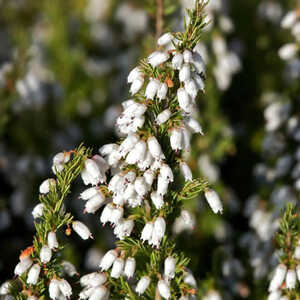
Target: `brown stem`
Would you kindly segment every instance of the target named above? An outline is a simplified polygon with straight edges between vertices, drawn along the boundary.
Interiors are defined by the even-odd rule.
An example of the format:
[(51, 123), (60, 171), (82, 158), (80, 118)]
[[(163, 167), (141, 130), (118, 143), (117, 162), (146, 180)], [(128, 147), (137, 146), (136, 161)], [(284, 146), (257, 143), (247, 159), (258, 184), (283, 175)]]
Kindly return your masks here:
[(156, 39), (157, 39), (161, 36), (163, 29), (163, 0), (156, 0), (157, 5), (156, 22)]

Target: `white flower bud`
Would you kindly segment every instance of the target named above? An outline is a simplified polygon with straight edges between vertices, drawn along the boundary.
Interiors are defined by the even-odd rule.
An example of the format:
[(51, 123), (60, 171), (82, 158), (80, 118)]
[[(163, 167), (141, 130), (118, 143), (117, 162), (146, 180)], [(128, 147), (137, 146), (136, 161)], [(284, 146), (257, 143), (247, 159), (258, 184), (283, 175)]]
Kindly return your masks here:
[(193, 78), (198, 87), (199, 90), (204, 91), (205, 87), (205, 84), (202, 78), (200, 78), (202, 77), (196, 74), (194, 74)]
[(30, 284), (35, 285), (37, 283), (39, 276), (41, 268), (40, 268), (39, 264), (34, 264), (30, 269), (27, 276), (27, 284)]
[(119, 146), (118, 145), (114, 143), (109, 143), (111, 144), (106, 144), (99, 148), (99, 151), (100, 155), (105, 156), (106, 156), (110, 155), (113, 151), (118, 150)]
[(287, 272), (286, 277), (286, 281), (285, 279), (286, 284), (286, 288), (289, 289), (294, 289), (296, 286), (297, 279), (296, 278), (296, 273), (294, 269), (289, 269)]
[(61, 292), (64, 296), (69, 298), (72, 294), (72, 288), (70, 284), (64, 279), (63, 279), (59, 281), (59, 287)]
[(159, 88), (157, 92), (157, 97), (160, 101), (166, 99), (167, 94), (168, 90), (168, 87), (166, 83), (161, 83)]
[(187, 63), (191, 63), (193, 58), (192, 52), (189, 50), (185, 49), (183, 53), (184, 62)]
[(117, 252), (114, 250), (109, 250), (103, 257), (100, 264), (100, 269), (103, 271), (105, 271), (109, 269), (113, 264), (117, 257)]
[(179, 166), (181, 172), (185, 179), (185, 181), (192, 181), (193, 179), (192, 173), (190, 168), (189, 167), (185, 162), (181, 162)]
[(188, 127), (190, 129), (195, 133), (201, 133), (199, 134), (203, 135), (202, 127), (201, 126), (198, 122), (198, 121), (191, 117), (186, 117), (184, 121), (185, 123)]
[(139, 77), (135, 79), (132, 83), (130, 89), (130, 94), (133, 95), (137, 93), (142, 87), (144, 83), (144, 79), (143, 77)]
[(281, 22), (281, 27), (286, 29), (291, 28), (293, 27), (298, 17), (297, 12), (295, 11), (289, 11), (284, 17)]
[(271, 292), (276, 291), (280, 287), (284, 280), (287, 272), (287, 268), (285, 265), (281, 264), (277, 266), (274, 274), (269, 286), (269, 291)]
[(166, 222), (165, 221), (162, 217), (159, 217), (155, 220), (154, 225), (154, 232), (157, 237), (161, 240), (163, 237), (165, 233), (166, 226)]
[(60, 294), (59, 280), (55, 279), (53, 279), (50, 281), (49, 288), (49, 293), (50, 299), (58, 299), (58, 298)]
[(190, 144), (191, 134), (189, 130), (188, 130), (185, 127), (181, 128), (181, 129), (183, 140), (183, 148), (188, 151), (190, 150)]
[(150, 283), (150, 278), (147, 276), (143, 276), (138, 282), (135, 290), (139, 295), (143, 294), (148, 287)]
[(194, 80), (192, 79), (188, 79), (190, 80), (185, 81), (184, 86), (185, 89), (188, 94), (194, 99), (197, 97), (198, 91), (199, 90), (198, 86)]
[(51, 169), (52, 169), (53, 173), (56, 174), (62, 172), (64, 168), (64, 165), (62, 164), (55, 164), (57, 165), (53, 165)]
[(175, 276), (175, 266), (176, 268), (175, 259), (172, 257), (170, 256), (166, 258), (164, 262), (164, 274), (167, 279), (174, 278)]
[(146, 223), (143, 229), (141, 234), (141, 238), (142, 242), (149, 241), (151, 239), (154, 228), (154, 226), (153, 222), (149, 222), (147, 223)]
[(171, 112), (169, 109), (165, 109), (164, 111), (159, 114), (156, 118), (155, 123), (156, 121), (156, 124), (160, 125), (164, 123), (169, 120), (170, 117), (172, 113)]
[(160, 87), (160, 81), (156, 79), (152, 78), (150, 78), (150, 80), (146, 88), (145, 92), (145, 96), (148, 100), (149, 99), (153, 100), (158, 91), (158, 90)]
[(122, 258), (118, 258), (114, 261), (113, 266), (111, 272), (111, 277), (114, 278), (118, 279), (122, 273), (123, 272), (124, 264), (124, 260)]
[(114, 209), (114, 206), (110, 203), (106, 205), (103, 210), (101, 214), (100, 221), (103, 225), (104, 225), (111, 220), (111, 216)]
[(188, 225), (188, 226), (193, 228), (194, 226), (194, 221), (192, 217), (188, 211), (186, 210), (182, 210), (181, 213), (181, 217), (185, 224)]
[(88, 200), (90, 199), (98, 193), (98, 188), (96, 187), (92, 187), (90, 188), (89, 188), (85, 190), (80, 194), (79, 198), (83, 200)]
[(180, 53), (176, 53), (173, 58), (172, 61), (172, 65), (173, 69), (178, 70), (180, 70), (182, 66), (183, 62), (183, 55)]
[(160, 168), (160, 176), (170, 182), (173, 182), (174, 180), (174, 178), (172, 170), (169, 166), (170, 165), (165, 164), (161, 164), (163, 165)]
[(223, 212), (223, 208), (222, 203), (218, 195), (215, 191), (211, 189), (207, 189), (205, 192), (205, 196), (208, 203), (215, 214), (219, 212), (221, 213)]
[(88, 239), (88, 238), (92, 237), (92, 235), (89, 229), (86, 225), (79, 221), (73, 221), (72, 226), (73, 230), (84, 240)]
[(147, 59), (150, 64), (154, 67), (156, 67), (163, 63), (169, 59), (169, 54), (166, 52), (156, 51), (149, 55)]
[(183, 137), (182, 132), (181, 130), (177, 128), (173, 128), (172, 130), (171, 128), (170, 140), (171, 148), (176, 151), (178, 150), (182, 150), (183, 148)]
[(144, 177), (137, 177), (134, 183), (135, 187), (135, 189), (138, 195), (142, 197), (146, 194), (148, 190), (148, 186), (147, 185)]
[(188, 272), (184, 278), (184, 283), (185, 283), (195, 288), (197, 288), (197, 283), (195, 278), (192, 273), (188, 270)]
[(299, 245), (295, 247), (294, 255), (295, 259), (300, 260), (300, 245)]
[(33, 262), (32, 261), (30, 258), (25, 258), (21, 260), (16, 266), (14, 270), (14, 274), (19, 276), (29, 269)]
[(107, 281), (107, 275), (104, 273), (93, 272), (85, 275), (80, 278), (80, 283), (82, 286), (95, 287), (101, 285)]
[(153, 171), (149, 169), (150, 170), (145, 171), (143, 175), (143, 176), (148, 187), (148, 191), (150, 190), (154, 180), (155, 176), (154, 172)]
[(42, 263), (47, 263), (51, 260), (52, 254), (52, 252), (50, 248), (48, 247), (50, 246), (45, 245), (43, 246), (42, 247), (40, 251), (40, 259)]
[(57, 153), (53, 158), (53, 163), (54, 165), (63, 164), (67, 163), (70, 159), (70, 153), (68, 152), (59, 152), (61, 153)]
[(120, 145), (120, 146), (118, 150), (121, 156), (121, 157), (125, 157), (125, 156), (128, 152), (132, 150), (139, 140), (139, 136), (138, 135), (133, 133), (134, 134), (129, 134)]
[(26, 299), (29, 300), (38, 300), (38, 297), (37, 297), (33, 295), (30, 296)]
[(147, 140), (148, 148), (148, 149), (153, 157), (158, 160), (163, 159), (165, 158), (164, 153), (163, 155), (162, 149), (159, 143), (156, 138), (157, 137), (152, 136)]
[(153, 203), (156, 208), (157, 209), (161, 209), (161, 208), (164, 204), (163, 198), (162, 195), (155, 191), (154, 190), (151, 194), (151, 199)]
[(157, 193), (163, 196), (167, 193), (168, 190), (169, 180), (164, 178), (159, 174), (157, 180)]
[(104, 204), (105, 200), (105, 196), (99, 191), (97, 191), (99, 192), (86, 202), (85, 207), (85, 212), (90, 213), (94, 213)]
[(128, 83), (131, 83), (138, 78), (142, 77), (142, 72), (140, 68), (139, 67), (135, 67), (135, 68), (131, 70), (128, 76)]
[(59, 246), (57, 241), (56, 234), (54, 231), (50, 231), (48, 234), (47, 239), (48, 245), (50, 249), (54, 249), (59, 247), (57, 246)]
[(109, 294), (108, 289), (104, 286), (100, 286), (96, 288), (95, 288), (92, 294), (89, 298), (89, 300), (104, 300), (109, 299)]
[(295, 57), (296, 53), (298, 52), (298, 48), (297, 44), (291, 43), (287, 43), (289, 44), (286, 44), (279, 49), (278, 54), (279, 55), (281, 59), (285, 60), (289, 60)]
[(192, 109), (192, 104), (190, 96), (188, 94), (184, 88), (179, 88), (177, 91), (177, 96), (179, 105), (182, 110), (187, 113), (191, 113)]
[(2, 296), (6, 295), (10, 293), (11, 285), (10, 281), (6, 281), (0, 285), (0, 295)]
[(173, 36), (170, 32), (168, 32), (166, 33), (161, 36), (160, 37), (157, 41), (158, 46), (162, 46), (167, 44), (171, 42), (172, 41), (174, 37)]
[(64, 274), (65, 274), (71, 277), (78, 274), (74, 265), (68, 261), (62, 261), (61, 266), (62, 264)]
[(180, 82), (184, 82), (190, 79), (191, 75), (190, 66), (191, 65), (184, 63), (179, 72), (179, 78)]
[(36, 205), (33, 209), (32, 214), (34, 219), (41, 217), (43, 214), (44, 204), (42, 203), (40, 203)]
[(56, 182), (53, 178), (49, 178), (51, 179), (47, 179), (43, 181), (39, 188), (39, 192), (42, 194), (46, 194), (49, 193), (50, 189), (50, 186), (55, 186)]
[(132, 257), (128, 257), (126, 260), (124, 269), (124, 273), (127, 277), (128, 279), (132, 277), (133, 277), (136, 267), (136, 260)]
[(171, 296), (169, 285), (163, 280), (161, 280), (163, 279), (159, 280), (157, 287), (158, 287), (159, 294), (165, 299), (169, 299)]
[(194, 52), (193, 55), (193, 60), (192, 58), (193, 65), (197, 73), (200, 74), (205, 73), (205, 64), (201, 56), (198, 52)]

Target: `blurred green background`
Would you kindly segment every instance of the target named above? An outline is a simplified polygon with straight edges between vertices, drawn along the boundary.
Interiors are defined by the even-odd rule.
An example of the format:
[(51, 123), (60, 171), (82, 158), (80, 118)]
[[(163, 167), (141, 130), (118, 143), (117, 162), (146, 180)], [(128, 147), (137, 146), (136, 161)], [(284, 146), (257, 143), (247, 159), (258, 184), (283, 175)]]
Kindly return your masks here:
[[(185, 204), (195, 219), (194, 229), (186, 228), (179, 219), (174, 228), (174, 236), (178, 241), (178, 248), (186, 252), (192, 259), (191, 268), (197, 278), (201, 292), (205, 294), (212, 289), (217, 289), (224, 299), (264, 299), (269, 275), (275, 263), (273, 235), (281, 209), (288, 201), (298, 202), (299, 190), (300, 166), (294, 171), (300, 156), (300, 92), (299, 82), (300, 64), (298, 57), (282, 61), (277, 51), (285, 44), (298, 39), (290, 31), (279, 25), (287, 11), (298, 8), (295, 0), (211, 0), (206, 11), (211, 22), (203, 33), (202, 42), (198, 46), (207, 65), (206, 93), (199, 97), (199, 118), (205, 133), (204, 137), (195, 136), (188, 160), (195, 176), (204, 176), (220, 194), (225, 206), (225, 213), (221, 216), (213, 215), (201, 197)], [(1, 0), (0, 5), (0, 236), (0, 282), (11, 278), (21, 250), (31, 244), (34, 229), (31, 211), (38, 202), (38, 187), (40, 182), (51, 175), (51, 158), (59, 151), (73, 149), (81, 143), (93, 147), (95, 154), (101, 145), (115, 141), (114, 121), (121, 111), (120, 103), (128, 98), (127, 75), (140, 59), (154, 50), (157, 34), (157, 0), (42, 0)], [(64, 254), (82, 273), (96, 269), (102, 253), (115, 242), (110, 229), (101, 227), (98, 214), (90, 216), (82, 214), (83, 205), (77, 198), (83, 187), (79, 181), (66, 207), (93, 229), (95, 241), (83, 242), (74, 236), (64, 240), (68, 245)], [(184, 9), (193, 5), (193, 0), (163, 0), (163, 30), (182, 30)]]

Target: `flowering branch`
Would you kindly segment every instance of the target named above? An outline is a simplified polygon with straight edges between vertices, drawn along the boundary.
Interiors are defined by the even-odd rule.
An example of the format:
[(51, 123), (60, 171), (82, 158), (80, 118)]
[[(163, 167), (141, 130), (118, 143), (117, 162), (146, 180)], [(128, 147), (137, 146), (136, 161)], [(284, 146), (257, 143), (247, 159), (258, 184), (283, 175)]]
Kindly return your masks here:
[[(99, 150), (99, 155), (89, 156), (89, 152), (79, 147), (70, 163), (70, 153), (55, 156), (53, 169), (58, 180), (49, 179), (42, 183), (40, 190), (40, 207), (33, 212), (43, 221), (36, 224), (37, 236), (34, 240), (33, 250), (22, 256), (15, 272), (25, 286), (25, 294), (38, 296), (47, 295), (51, 299), (71, 296), (73, 292), (69, 283), (61, 277), (61, 266), (57, 255), (52, 250), (62, 250), (56, 239), (55, 231), (63, 226), (72, 224), (73, 229), (84, 239), (91, 238), (91, 232), (82, 222), (72, 220), (72, 215), (62, 212), (62, 203), (69, 191), (71, 182), (81, 173), (82, 181), (89, 187), (81, 193), (80, 197), (85, 203), (84, 212), (94, 214), (103, 206), (100, 218), (102, 224), (110, 223), (117, 238), (116, 247), (105, 254), (100, 263), (101, 272), (95, 272), (82, 276), (79, 282), (83, 288), (79, 295), (79, 299), (161, 299), (183, 299), (196, 294), (196, 280), (187, 268), (189, 260), (184, 254), (176, 251), (175, 243), (170, 237), (172, 225), (180, 213), (185, 201), (193, 198), (203, 191), (214, 213), (223, 212), (222, 204), (216, 192), (209, 188), (208, 183), (201, 179), (193, 179), (192, 173), (184, 158), (184, 152), (190, 151), (190, 137), (192, 133), (203, 134), (201, 126), (192, 115), (196, 113), (196, 102), (198, 94), (204, 91), (205, 67), (201, 56), (194, 48), (199, 41), (205, 23), (203, 14), (204, 2), (196, 1), (195, 9), (188, 11), (189, 21), (183, 33), (165, 33), (157, 41), (158, 49), (131, 71), (128, 77), (132, 98), (122, 103), (124, 110), (115, 123), (122, 138), (118, 143), (104, 145)], [(185, 222), (191, 222), (191, 216), (185, 211)], [(186, 180), (185, 186), (181, 185), (181, 176)]]

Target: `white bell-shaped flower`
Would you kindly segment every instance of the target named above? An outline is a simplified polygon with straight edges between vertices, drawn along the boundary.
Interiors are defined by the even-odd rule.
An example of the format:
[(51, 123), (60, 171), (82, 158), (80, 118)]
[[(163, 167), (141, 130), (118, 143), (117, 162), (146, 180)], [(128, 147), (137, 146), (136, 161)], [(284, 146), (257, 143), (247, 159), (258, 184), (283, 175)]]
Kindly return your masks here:
[(124, 274), (128, 277), (126, 278), (130, 278), (133, 277), (136, 267), (136, 260), (132, 257), (128, 257), (126, 260), (124, 270)]
[(286, 280), (285, 278), (286, 288), (289, 289), (294, 289), (296, 286), (297, 279), (295, 270), (293, 269), (289, 269), (286, 274)]
[(72, 226), (73, 230), (84, 240), (88, 239), (88, 238), (92, 237), (92, 235), (89, 229), (86, 225), (79, 221), (73, 221)]
[(159, 281), (157, 287), (160, 295), (165, 299), (169, 299), (171, 297), (170, 288), (168, 284), (162, 279), (160, 280)]
[(103, 271), (105, 271), (109, 269), (113, 264), (117, 257), (117, 254), (116, 250), (109, 250), (103, 257), (100, 264), (100, 269)]
[(211, 189), (207, 189), (206, 191), (205, 189), (205, 196), (208, 203), (215, 214), (219, 213), (218, 212), (222, 213), (223, 211), (223, 206), (221, 201), (218, 195), (215, 191)]
[(182, 66), (183, 62), (184, 59), (182, 54), (180, 53), (175, 53), (175, 54), (172, 59), (172, 65), (173, 69), (178, 70), (180, 70)]
[(122, 258), (118, 258), (114, 261), (111, 272), (111, 277), (114, 278), (118, 279), (121, 275), (123, 271), (124, 265), (125, 264), (123, 259)]
[(142, 295), (148, 287), (150, 283), (150, 277), (146, 276), (144, 276), (138, 281), (137, 285), (135, 289), (136, 293), (139, 293), (137, 294)]
[(153, 100), (157, 93), (160, 87), (160, 83), (161, 84), (159, 80), (152, 78), (150, 78), (150, 80), (146, 88), (145, 92), (145, 96), (148, 100), (149, 99)]
[(283, 264), (281, 264), (276, 267), (275, 272), (270, 283), (269, 287), (269, 291), (272, 292), (278, 290), (281, 285), (285, 279), (287, 271), (287, 267)]
[(175, 266), (176, 268), (175, 259), (172, 257), (170, 256), (166, 258), (164, 262), (164, 275), (168, 281), (168, 279), (170, 279), (174, 278), (175, 274)]
[(56, 233), (54, 231), (50, 231), (48, 234), (47, 238), (47, 242), (50, 249), (53, 249), (58, 248), (59, 244), (58, 246), (57, 236), (56, 238)]
[(158, 46), (162, 46), (166, 45), (172, 41), (174, 37), (173, 36), (170, 32), (168, 32), (164, 34), (158, 38), (157, 42)]
[(30, 269), (27, 276), (27, 284), (30, 284), (35, 285), (38, 281), (39, 276), (40, 274), (41, 268), (39, 264), (34, 264)]
[(46, 264), (47, 263), (51, 260), (52, 255), (52, 251), (48, 245), (44, 245), (44, 247), (43, 245), (40, 251), (40, 258), (41, 262)]
[(148, 56), (148, 62), (154, 67), (156, 67), (165, 62), (169, 59), (169, 54), (166, 52), (158, 51), (156, 51), (152, 53)]

